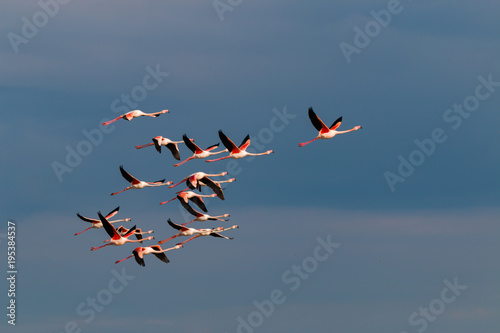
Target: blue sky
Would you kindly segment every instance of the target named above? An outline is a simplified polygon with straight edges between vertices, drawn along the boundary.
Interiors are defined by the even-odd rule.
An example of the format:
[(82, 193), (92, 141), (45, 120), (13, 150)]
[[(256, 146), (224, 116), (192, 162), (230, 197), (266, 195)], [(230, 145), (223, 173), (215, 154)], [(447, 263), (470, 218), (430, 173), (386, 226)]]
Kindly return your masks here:
[[(5, 332), (134, 332), (145, 329), (179, 332), (301, 332), (305, 330), (355, 332), (491, 332), (499, 329), (498, 266), (493, 258), (499, 250), (499, 152), (500, 46), (497, 2), (435, 1), (347, 1), (306, 3), (297, 1), (185, 1), (177, 2), (94, 1), (62, 3), (17, 1), (3, 4), (1, 49), (2, 165), (4, 195), (1, 203), (2, 237), (9, 219), (17, 222), (17, 319), (15, 328), (2, 319), (0, 326)], [(167, 265), (148, 255), (144, 269), (131, 261), (114, 265), (114, 261), (128, 256), (135, 246), (108, 247), (91, 253), (107, 236), (101, 228), (73, 237), (87, 226), (74, 215), (94, 216), (120, 206), (119, 218), (130, 217), (142, 229), (154, 229), (157, 241), (174, 234), (166, 219), (182, 224), (185, 214), (176, 203), (158, 204), (175, 196), (172, 189), (161, 187), (108, 195), (127, 186), (119, 172), (120, 165), (139, 179), (177, 181), (196, 171), (216, 173), (228, 170), (238, 180), (225, 187), (226, 200), (208, 199), (209, 214), (231, 213), (230, 222), (192, 223), (196, 228), (237, 225), (241, 228), (226, 232), (233, 240), (201, 238), (168, 255), (172, 262)], [(258, 152), (273, 149), (275, 154), (229, 163), (194, 160), (174, 169), (172, 155), (135, 147), (159, 135), (178, 141), (185, 132), (204, 148), (219, 142), (218, 129), (238, 143), (249, 133)], [(306, 114), (310, 105), (328, 125), (342, 115), (341, 131), (362, 124), (363, 130), (297, 147), (317, 134)], [(99, 122), (116, 117), (129, 106), (151, 113), (167, 108), (171, 112), (160, 117), (118, 121), (104, 129)], [(466, 288), (449, 303), (442, 301), (442, 291), (455, 281)], [(273, 290), (283, 292), (269, 317), (253, 303), (269, 304)], [(108, 290), (117, 273), (131, 277), (127, 284), (115, 294)], [(93, 317), (87, 299), (113, 296)], [(319, 239), (329, 239), (340, 246), (318, 258)], [(437, 314), (432, 321), (418, 314), (421, 308), (432, 306)], [(293, 266), (310, 270), (306, 277), (293, 271)], [(348, 45), (357, 52), (346, 55), (340, 45)], [(375, 20), (391, 12), (386, 24)], [(191, 156), (181, 144), (181, 159)], [(4, 279), (2, 304), (8, 304)], [(64, 166), (67, 172), (56, 172), (54, 165)], [(2, 250), (6, 250), (6, 238), (0, 238)]]

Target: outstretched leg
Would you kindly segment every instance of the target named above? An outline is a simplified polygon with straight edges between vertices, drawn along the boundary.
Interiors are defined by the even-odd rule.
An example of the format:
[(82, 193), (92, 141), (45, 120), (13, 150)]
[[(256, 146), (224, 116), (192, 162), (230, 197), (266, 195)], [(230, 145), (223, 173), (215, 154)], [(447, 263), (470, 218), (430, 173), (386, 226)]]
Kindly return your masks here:
[(190, 157), (183, 161), (179, 163), (175, 164), (174, 163), (174, 167), (177, 167), (193, 159), (194, 159), (193, 155), (192, 157)]
[(102, 125), (106, 126), (124, 117), (122, 116), (124, 115), (120, 116), (112, 120), (105, 122), (102, 123)]
[(154, 145), (154, 143), (147, 143), (149, 144), (139, 145), (135, 146), (135, 148), (140, 149), (148, 147), (152, 145)]
[(301, 143), (299, 143), (299, 147), (302, 147), (318, 139), (318, 137), (315, 138), (307, 142)]

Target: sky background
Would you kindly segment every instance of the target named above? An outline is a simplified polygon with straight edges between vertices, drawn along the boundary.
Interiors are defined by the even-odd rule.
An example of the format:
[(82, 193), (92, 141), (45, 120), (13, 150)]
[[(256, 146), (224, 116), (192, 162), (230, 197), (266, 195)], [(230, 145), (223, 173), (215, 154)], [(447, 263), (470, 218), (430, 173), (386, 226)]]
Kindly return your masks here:
[[(2, 2), (0, 51), (2, 184), (0, 244), (2, 266), (6, 273), (7, 220), (16, 221), (17, 249), (16, 327), (7, 324), (8, 284), (2, 278), (2, 332), (131, 332), (154, 330), (169, 332), (301, 332), (313, 329), (318, 332), (497, 332), (500, 327), (499, 255), (500, 83), (480, 91), (489, 94), (467, 118), (446, 122), (447, 110), (475, 95), (481, 77), (500, 82), (499, 1), (401, 1), (389, 23), (371, 35), (369, 43), (346, 59), (340, 43), (356, 46), (356, 31), (376, 23), (371, 11), (387, 10), (389, 1), (219, 1), (230, 9), (218, 14), (213, 1), (185, 0), (181, 1), (74, 1), (49, 7), (53, 15), (44, 14), (40, 3), (28, 1)], [(125, 192), (113, 197), (109, 194), (129, 186), (119, 173), (119, 165), (138, 178), (151, 181), (164, 178), (176, 182), (194, 172), (218, 173), (227, 170), (238, 180), (225, 186), (226, 200), (208, 199), (209, 214), (232, 214), (229, 222), (199, 222), (189, 225), (200, 229), (238, 224), (241, 228), (225, 233), (234, 240), (203, 238), (186, 244), (183, 249), (167, 253), (171, 262), (167, 265), (148, 255), (142, 268), (132, 260), (115, 265), (114, 261), (127, 257), (136, 246), (129, 244), (89, 252), (108, 237), (102, 228), (72, 236), (88, 226), (74, 214), (94, 217), (120, 206), (117, 218), (133, 218), (124, 225), (155, 230), (156, 241), (175, 234), (165, 221), (184, 222), (187, 216), (177, 203), (158, 204), (175, 196), (175, 190), (162, 187)], [(159, 155), (154, 148), (134, 149), (159, 135), (178, 141), (185, 132), (204, 148), (219, 142), (217, 130), (221, 129), (238, 144), (248, 133), (261, 150), (273, 149), (275, 154), (240, 161), (228, 170), (228, 162), (209, 163), (196, 159), (176, 168), (168, 150)], [(341, 131), (360, 125), (364, 129), (298, 148), (298, 143), (312, 139), (317, 133), (306, 114), (310, 105), (328, 125), (342, 115)], [(438, 304), (447, 280), (467, 287), (431, 321), (413, 326), (408, 318), (420, 309)], [(81, 304), (88, 310), (87, 299), (109, 294), (109, 282), (123, 269), (132, 280), (91, 318), (76, 311)], [(118, 121), (101, 132), (100, 121), (116, 117), (133, 108), (153, 113), (167, 108), (171, 112), (160, 117)], [(391, 189), (385, 173), (398, 174), (401, 160), (420, 154), (425, 159)], [(282, 290), (284, 301), (268, 316), (260, 314), (254, 302), (268, 301), (273, 290)], [(447, 137), (428, 155), (419, 152), (415, 140), (428, 140), (437, 128)], [(320, 237), (341, 245), (323, 262), (313, 259)], [(156, 89), (140, 89), (151, 68), (163, 73)], [(68, 152), (90, 148), (74, 165), (67, 165)], [(307, 277), (299, 278), (291, 269), (316, 262)], [(130, 100), (138, 105), (129, 109), (120, 99), (123, 94), (141, 97)], [(67, 166), (71, 171), (57, 175), (53, 163)], [(35, 21), (41, 22), (35, 33), (26, 27)], [(301, 281), (293, 291), (287, 276)], [(180, 144), (182, 160), (192, 153)], [(94, 133), (95, 144), (84, 133)]]

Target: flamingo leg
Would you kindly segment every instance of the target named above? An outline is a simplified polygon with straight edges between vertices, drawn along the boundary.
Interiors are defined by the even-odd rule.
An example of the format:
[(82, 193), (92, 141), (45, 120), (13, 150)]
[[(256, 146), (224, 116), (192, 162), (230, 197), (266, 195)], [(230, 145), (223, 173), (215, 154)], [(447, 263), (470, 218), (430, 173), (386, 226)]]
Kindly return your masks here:
[(121, 193), (132, 188), (133, 187), (129, 187), (125, 188), (125, 189), (118, 192), (115, 192), (110, 195), (113, 196), (117, 194)]
[(299, 143), (299, 147), (302, 147), (320, 138), (317, 137), (307, 142), (301, 143)]
[(196, 238), (200, 237), (200, 235), (196, 235), (184, 241), (177, 244), (176, 245), (182, 246), (184, 244)]
[(120, 116), (112, 120), (105, 122), (101, 123), (105, 126), (106, 126), (124, 117), (122, 116)]
[(174, 163), (174, 167), (177, 167), (193, 159), (194, 159), (193, 155), (192, 157), (190, 157), (183, 161), (179, 163), (175, 164)]
[(160, 205), (162, 205), (166, 203), (170, 202), (178, 198), (176, 197), (174, 197), (174, 198), (160, 203)]
[(179, 183), (169, 186), (169, 188), (171, 188), (175, 187), (179, 185), (188, 179), (186, 178), (184, 178), (184, 179), (179, 182)]
[(180, 225), (184, 226), (189, 224), (195, 221), (196, 219), (196, 218), (191, 221)]
[(116, 264), (123, 261), (128, 259), (134, 256), (133, 254), (123, 259), (116, 261), (115, 264)]
[(135, 146), (135, 148), (140, 149), (148, 147), (152, 145), (154, 145), (154, 143), (149, 143), (147, 144)]
[(163, 244), (179, 236), (177, 235), (175, 235), (171, 237), (164, 240), (158, 242), (159, 245)]
[(94, 227), (91, 227), (93, 226), (89, 227), (82, 231), (74, 234), (74, 236), (76, 236)]
[(92, 246), (91, 251), (96, 251), (94, 250), (100, 249), (109, 245), (111, 244), (109, 243), (106, 244), (98, 247), (93, 247)]

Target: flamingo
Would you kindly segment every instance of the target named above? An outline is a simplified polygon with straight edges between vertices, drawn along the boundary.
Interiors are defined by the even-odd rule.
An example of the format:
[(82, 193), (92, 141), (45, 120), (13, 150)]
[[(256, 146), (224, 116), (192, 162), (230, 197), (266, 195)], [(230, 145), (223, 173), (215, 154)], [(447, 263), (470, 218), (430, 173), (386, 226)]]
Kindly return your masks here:
[(233, 141), (228, 138), (220, 129), (219, 131), (219, 136), (222, 142), (227, 149), (230, 153), (230, 155), (216, 159), (210, 160), (206, 160), (206, 162), (212, 162), (222, 160), (229, 158), (238, 159), (242, 158), (246, 156), (254, 156), (267, 155), (273, 153), (273, 150), (269, 150), (265, 152), (261, 153), (251, 153), (246, 151), (251, 142), (249, 135), (246, 136), (240, 145), (241, 146), (236, 146)]
[(224, 195), (222, 189), (220, 185), (207, 177), (222, 176), (227, 175), (227, 172), (223, 172), (219, 174), (207, 174), (203, 172), (196, 172), (187, 177), (186, 177), (179, 182), (173, 185), (169, 186), (170, 189), (180, 184), (185, 181), (189, 189), (193, 189), (197, 188), (199, 191), (202, 183), (211, 188), (214, 192), (221, 200), (225, 200)]
[[(83, 221), (92, 223), (92, 225), (84, 230), (80, 232), (74, 234), (75, 236), (80, 234), (88, 230), (93, 228), (98, 229), (102, 227), (103, 226), (100, 220), (90, 218), (83, 216), (78, 213), (76, 215)], [(112, 217), (118, 213), (120, 207), (117, 207), (107, 215), (105, 216), (107, 220), (108, 219)], [(132, 220), (130, 218), (126, 218), (124, 219), (116, 220), (112, 221), (108, 221), (111, 223), (122, 222), (127, 222)]]
[(182, 246), (186, 243), (197, 238), (204, 236), (211, 236), (223, 238), (228, 239), (234, 239), (222, 235), (218, 233), (223, 231), (232, 229), (239, 228), (237, 225), (224, 229), (221, 227), (213, 229), (198, 229), (203, 231), (192, 237), (184, 241), (177, 244)]
[(172, 236), (164, 240), (158, 242), (158, 244), (163, 244), (177, 237), (184, 236), (190, 236), (195, 235), (206, 236), (211, 235), (209, 236), (224, 238), (229, 239), (233, 239), (222, 235), (218, 233), (226, 230), (238, 228), (237, 225), (225, 229), (221, 227), (217, 228), (209, 229), (198, 229), (186, 227), (178, 224), (173, 223), (169, 218), (168, 222), (171, 227), (179, 231), (179, 233)]
[(151, 240), (155, 238), (152, 235), (144, 239), (130, 240), (128, 237), (135, 233), (136, 228), (135, 224), (124, 236), (120, 235), (117, 231), (107, 219), (98, 211), (98, 215), (102, 223), (104, 228), (108, 234), (111, 238), (111, 240), (105, 244), (101, 246), (97, 247), (92, 247), (91, 250), (92, 251), (111, 245), (115, 246), (119, 246), (124, 244), (128, 242), (132, 243), (137, 242), (141, 242), (144, 240)]
[(338, 134), (341, 134), (362, 129), (362, 126), (355, 126), (354, 128), (344, 131), (337, 131), (336, 129), (340, 126), (342, 121), (342, 117), (340, 117), (333, 123), (331, 127), (327, 127), (321, 119), (314, 112), (312, 107), (309, 107), (308, 113), (310, 120), (313, 125), (319, 132), (317, 136), (313, 139), (307, 142), (299, 143), (299, 147), (302, 147), (318, 139), (328, 139), (332, 138)]
[(227, 149), (220, 151), (216, 152), (212, 152), (212, 150), (216, 149), (219, 145), (219, 143), (216, 144), (209, 147), (204, 150), (202, 149), (197, 145), (193, 142), (192, 143), (193, 139), (189, 139), (185, 133), (183, 136), (183, 140), (186, 145), (193, 153), (193, 155), (180, 163), (174, 164), (174, 168), (175, 167), (179, 166), (193, 159), (200, 159), (205, 158), (211, 155), (215, 155), (227, 151)]
[[(221, 180), (220, 181), (212, 180), (212, 181), (217, 184), (226, 183), (230, 183), (236, 181), (236, 178), (229, 178), (231, 179)], [(189, 187), (185, 189), (180, 191), (176, 192), (177, 194), (183, 192), (188, 191), (190, 189)], [(198, 182), (198, 184), (200, 187), (204, 186), (208, 186), (207, 185), (201, 182)]]
[[(133, 233), (138, 240), (142, 240), (143, 238), (142, 236), (145, 234), (150, 234), (155, 232), (153, 230), (145, 231), (143, 233), (142, 229), (138, 228), (136, 228)], [(123, 236), (129, 232), (131, 230), (121, 226), (117, 228), (116, 227), (117, 232), (122, 236)], [(105, 239), (104, 243), (110, 242), (112, 240), (110, 239), (106, 240)], [(143, 241), (139, 242), (142, 243), (142, 242)]]
[(147, 182), (139, 180), (131, 175), (127, 172), (124, 170), (123, 166), (120, 166), (120, 171), (122, 175), (125, 179), (131, 183), (131, 186), (128, 187), (118, 192), (115, 192), (111, 194), (112, 196), (130, 189), (141, 189), (147, 187), (154, 187), (158, 186), (169, 185), (173, 183), (171, 181), (165, 182), (165, 179), (159, 181), (153, 182)]
[(194, 193), (196, 192), (188, 191), (180, 191), (182, 192), (178, 192), (178, 195), (172, 199), (165, 201), (160, 203), (160, 205), (170, 202), (176, 199), (177, 199), (181, 202), (188, 203), (188, 200), (190, 200), (196, 204), (202, 211), (207, 212), (207, 210), (202, 198), (205, 197), (214, 197), (218, 195), (216, 194), (205, 195)]
[(112, 120), (102, 123), (105, 127), (106, 126), (120, 119), (124, 119), (128, 121), (130, 121), (134, 118), (136, 118), (142, 116), (157, 117), (161, 115), (162, 114), (170, 112), (167, 110), (163, 110), (159, 112), (153, 113), (144, 113), (143, 111), (139, 110), (132, 110)]
[(179, 151), (177, 144), (180, 143), (184, 143), (184, 141), (173, 141), (167, 138), (165, 138), (161, 136), (157, 136), (152, 139), (153, 142), (147, 144), (135, 146), (138, 149), (140, 149), (148, 147), (152, 145), (154, 145), (156, 149), (160, 154), (161, 152), (161, 146), (165, 146), (170, 150), (172, 154), (175, 159), (180, 160), (180, 156)]
[(115, 264), (119, 263), (132, 257), (135, 257), (136, 262), (141, 266), (145, 267), (143, 256), (152, 253), (160, 260), (166, 263), (171, 262), (165, 254), (165, 252), (172, 250), (178, 249), (182, 247), (182, 245), (177, 245), (173, 247), (166, 249), (162, 249), (160, 245), (151, 245), (153, 246), (142, 247), (138, 247), (132, 251), (133, 254), (123, 259), (116, 261)]
[(182, 200), (181, 203), (186, 210), (191, 214), (195, 216), (195, 218), (191, 221), (187, 223), (182, 224), (183, 226), (191, 223), (196, 221), (203, 222), (209, 220), (229, 221), (221, 218), (223, 218), (231, 216), (229, 214), (225, 214), (217, 216), (209, 216), (211, 215), (201, 213), (192, 208), (188, 203), (184, 203)]

